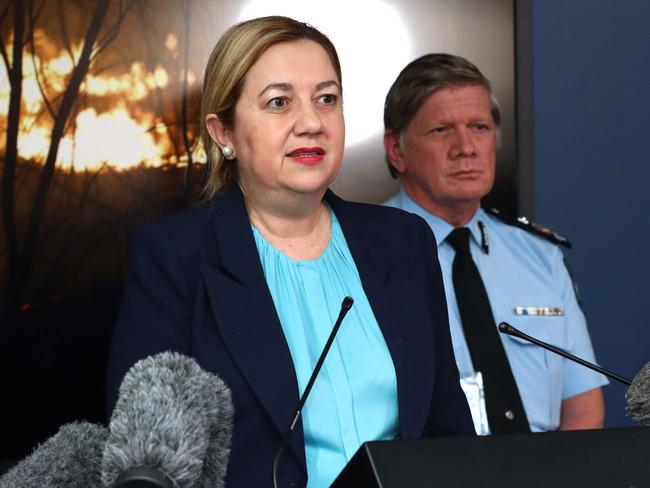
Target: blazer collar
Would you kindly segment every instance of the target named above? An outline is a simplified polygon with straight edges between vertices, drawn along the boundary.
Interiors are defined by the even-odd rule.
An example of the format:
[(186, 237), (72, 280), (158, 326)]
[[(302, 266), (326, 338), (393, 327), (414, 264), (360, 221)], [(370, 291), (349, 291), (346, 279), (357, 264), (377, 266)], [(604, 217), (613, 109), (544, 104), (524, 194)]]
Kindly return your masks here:
[[(220, 256), (220, 267), (234, 279), (243, 285), (252, 285), (264, 278), (242, 193), (237, 184), (233, 183), (226, 186), (211, 202), (210, 217)], [(363, 215), (354, 211), (354, 206), (337, 196), (328, 188), (323, 200), (329, 205), (337, 216), (351, 252), (360, 273), (368, 279), (383, 281), (388, 280), (389, 259), (377, 244), (370, 241), (363, 229), (367, 227), (368, 223)], [(208, 254), (214, 254), (212, 249)]]
[[(283, 434), (288, 428), (299, 397), (298, 384), (292, 360), (273, 301), (265, 280), (254, 238), (241, 191), (236, 183), (223, 188), (211, 202), (209, 218), (213, 239), (208, 239), (207, 259), (202, 263), (202, 271), (216, 324), (233, 359), (261, 404), (268, 413), (279, 433)], [(289, 445), (305, 470), (304, 436), (301, 428), (296, 428), (290, 438)]]
[[(216, 247), (208, 250), (208, 256), (214, 256), (214, 251), (218, 251), (219, 257), (211, 263), (218, 266), (224, 272), (241, 284), (249, 286), (255, 284), (264, 277), (253, 235), (242, 192), (236, 183), (231, 183), (224, 187), (213, 199), (210, 204), (210, 217), (211, 231), (216, 241)], [(209, 246), (215, 243), (210, 241)]]
[(390, 260), (380, 244), (372, 241), (372, 237), (365, 232), (368, 227), (367, 217), (358, 207), (340, 198), (328, 189), (325, 195), (324, 200), (332, 209), (336, 215), (364, 285), (369, 281), (386, 282), (389, 277)]

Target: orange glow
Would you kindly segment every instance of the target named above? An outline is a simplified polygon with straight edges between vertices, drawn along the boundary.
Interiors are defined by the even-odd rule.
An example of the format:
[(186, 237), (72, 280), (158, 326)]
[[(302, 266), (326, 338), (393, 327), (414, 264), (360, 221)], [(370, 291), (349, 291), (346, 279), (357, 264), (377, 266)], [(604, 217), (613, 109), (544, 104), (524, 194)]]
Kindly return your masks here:
[(191, 70), (188, 70), (188, 85), (192, 86), (196, 81), (196, 78), (194, 74)]
[(119, 76), (101, 76), (97, 77), (89, 74), (82, 86), (89, 94), (99, 96), (119, 95), (124, 96), (130, 101), (138, 101), (147, 97), (151, 90), (158, 88), (164, 88), (168, 85), (169, 79), (168, 73), (162, 66), (158, 65), (152, 73), (145, 70), (144, 63), (140, 62), (131, 64), (129, 73)]
[(163, 88), (168, 85), (169, 79), (167, 72), (163, 67), (157, 66), (153, 74), (153, 80), (158, 88)]
[(9, 109), (10, 84), (7, 71), (4, 63), (0, 63), (0, 114), (7, 114)]
[(49, 141), (50, 131), (43, 127), (35, 127), (28, 131), (22, 132), (18, 140), (18, 152), (20, 156), (26, 159), (33, 159), (42, 162), (44, 159), (49, 147)]
[(146, 120), (138, 122), (131, 118), (125, 106), (121, 105), (114, 110), (98, 115), (94, 109), (90, 108), (83, 111), (76, 118), (76, 130), (73, 138), (68, 137), (62, 141), (59, 157), (62, 167), (77, 170), (98, 170), (106, 163), (117, 169), (126, 169), (140, 165), (151, 166), (157, 166), (163, 163), (160, 154), (165, 152), (166, 147), (159, 147), (148, 129), (153, 124), (153, 119), (150, 115)]
[(168, 33), (165, 44), (166, 48), (175, 55), (179, 54), (177, 50), (178, 46), (178, 40), (176, 36), (172, 33)]
[(23, 78), (22, 89), (22, 93), (25, 110), (31, 114), (36, 114), (41, 109), (43, 101), (35, 77), (33, 76)]
[[(77, 171), (89, 170), (95, 171), (107, 165), (119, 170), (142, 166), (159, 166), (184, 160), (171, 154), (172, 148), (166, 126), (153, 110), (153, 104), (144, 102), (154, 91), (169, 88), (172, 81), (170, 74), (161, 63), (148, 70), (144, 62), (136, 61), (131, 64), (125, 74), (111, 72), (96, 74), (89, 72), (80, 86), (80, 97), (88, 96), (86, 108), (81, 107), (67, 124), (68, 129), (60, 142), (57, 163), (59, 168)], [(83, 46), (72, 46), (72, 55), (66, 51), (58, 51), (41, 30), (34, 33), (37, 40), (37, 53), (52, 56), (49, 60), (34, 58), (25, 49), (23, 57), (22, 106), (18, 142), (18, 153), (21, 158), (42, 163), (49, 149), (53, 120), (46, 107), (41, 90), (56, 110)], [(0, 127), (6, 127), (10, 89), (7, 73), (3, 62), (0, 71)], [(174, 34), (168, 34), (165, 47), (177, 55), (178, 41)], [(99, 108), (94, 108), (93, 99), (100, 99)], [(194, 83), (195, 77), (189, 72), (190, 83)], [(11, 54), (11, 45), (7, 44), (7, 52)], [(5, 141), (3, 136), (0, 145), (4, 145)]]

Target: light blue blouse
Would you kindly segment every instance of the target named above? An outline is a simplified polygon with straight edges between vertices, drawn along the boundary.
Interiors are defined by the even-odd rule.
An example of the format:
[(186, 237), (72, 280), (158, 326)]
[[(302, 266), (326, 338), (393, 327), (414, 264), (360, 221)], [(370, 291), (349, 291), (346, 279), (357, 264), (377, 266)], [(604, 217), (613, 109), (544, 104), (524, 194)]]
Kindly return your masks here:
[(338, 316), (343, 298), (350, 295), (355, 303), (344, 320), (313, 387), (302, 413), (309, 488), (328, 487), (364, 441), (390, 439), (398, 434), (398, 407), (396, 374), (388, 348), (361, 284), (360, 277), (336, 216), (330, 209), (332, 224), (330, 241), (327, 248), (318, 258), (311, 260), (293, 260), (269, 244), (254, 226), (253, 231), (265, 276), (288, 344), (297, 376), (300, 393), (304, 391), (317, 361)]

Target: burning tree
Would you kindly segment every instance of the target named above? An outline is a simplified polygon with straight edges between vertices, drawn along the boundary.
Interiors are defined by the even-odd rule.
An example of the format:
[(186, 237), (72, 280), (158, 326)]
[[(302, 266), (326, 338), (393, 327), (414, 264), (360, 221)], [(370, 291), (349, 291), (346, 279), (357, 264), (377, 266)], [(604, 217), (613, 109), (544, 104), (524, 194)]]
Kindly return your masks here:
[[(1, 198), (6, 279), (2, 314), (16, 314), (30, 297), (36, 259), (50, 244), (44, 223), (48, 212), (55, 213), (60, 205), (52, 200), (53, 189), (60, 198), (71, 198), (65, 191), (74, 189), (76, 202), (66, 204), (80, 213), (86, 203), (91, 202), (98, 208), (108, 206), (92, 196), (90, 190), (97, 182), (99, 174), (103, 171), (125, 186), (140, 184), (141, 175), (127, 176), (116, 171), (106, 157), (89, 169), (89, 161), (85, 161), (86, 169), (81, 173), (74, 171), (74, 160), (69, 160), (70, 170), (67, 175), (56, 174), (61, 162), (61, 148), (69, 152), (79, 143), (75, 137), (86, 126), (104, 119), (95, 109), (86, 107), (90, 95), (97, 104), (98, 94), (124, 82), (113, 78), (98, 87), (101, 75), (119, 62), (119, 49), (128, 49), (122, 33), (125, 24), (146, 26), (150, 10), (157, 4), (131, 0), (64, 1), (60, 0), (11, 0), (0, 11), (1, 42), (0, 50), (7, 74), (9, 92), (6, 119)], [(121, 89), (151, 105), (150, 110), (142, 123), (150, 125), (139, 140), (125, 145), (143, 150), (152, 147), (145, 157), (158, 158), (157, 164), (177, 165), (182, 160), (189, 163), (184, 171), (188, 174), (192, 170), (191, 155), (196, 136), (188, 126), (187, 104), (189, 71), (186, 52), (176, 68), (180, 75), (171, 77), (164, 68), (133, 62), (130, 67), (131, 77)], [(21, 135), (36, 137), (39, 133), (34, 127), (49, 118), (46, 148), (38, 161), (26, 159), (19, 151)], [(55, 76), (45, 68), (42, 60), (53, 56), (51, 43), (39, 41), (46, 27), (55, 30), (65, 53), (61, 60), (66, 66), (64, 73)], [(28, 103), (24, 90), (26, 67), (30, 67), (39, 96), (39, 114), (34, 114), (24, 108)], [(159, 93), (168, 82), (183, 86), (183, 99), (172, 103)], [(111, 223), (125, 221), (124, 209), (113, 209), (99, 226), (106, 229)], [(119, 116), (121, 128), (135, 123), (121, 106), (112, 107), (114, 119)], [(187, 28), (191, 0), (177, 3), (183, 10), (182, 18)], [(131, 161), (121, 162), (141, 169), (144, 155), (139, 155)], [(73, 242), (60, 245), (61, 257), (76, 247)], [(144, 196), (150, 196), (149, 207), (163, 199), (145, 191)], [(96, 128), (92, 138), (100, 139), (106, 136)], [(170, 50), (178, 40), (168, 36), (167, 43)], [(156, 145), (161, 133), (165, 134), (164, 141)], [(144, 77), (145, 81), (134, 81), (136, 77)], [(108, 53), (109, 44), (114, 52)]]
[(7, 248), (7, 287), (9, 294), (7, 308), (9, 313), (16, 311), (24, 299), (41, 228), (45, 206), (52, 181), (60, 142), (83, 80), (94, 57), (111, 42), (117, 34), (125, 10), (120, 9), (115, 23), (109, 27), (104, 37), (100, 39), (100, 32), (109, 10), (110, 0), (98, 0), (83, 41), (82, 48), (62, 96), (56, 105), (47, 101), (48, 111), (53, 119), (49, 149), (40, 176), (28, 220), (27, 229), (21, 246), (19, 240), (15, 211), (16, 176), (18, 137), (21, 115), (21, 101), (23, 70), (23, 50), (27, 45), (31, 48), (33, 57), (35, 27), (45, 2), (15, 0), (6, 6), (2, 20), (13, 8), (13, 38), (11, 59), (2, 49), (2, 56), (8, 73), (11, 92), (7, 122), (4, 167), (2, 186), (2, 208), (5, 225), (5, 237)]

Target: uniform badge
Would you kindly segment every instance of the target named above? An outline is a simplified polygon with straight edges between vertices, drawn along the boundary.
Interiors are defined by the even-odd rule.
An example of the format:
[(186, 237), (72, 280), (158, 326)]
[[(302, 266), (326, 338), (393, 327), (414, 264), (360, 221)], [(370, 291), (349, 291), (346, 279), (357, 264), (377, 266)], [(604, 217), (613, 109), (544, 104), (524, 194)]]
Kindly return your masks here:
[(482, 221), (479, 221), (478, 224), (481, 234), (481, 247), (483, 251), (485, 254), (489, 254), (489, 239), (486, 227)]
[(516, 315), (520, 315), (551, 316), (564, 316), (564, 307), (538, 307), (530, 306), (526, 307), (522, 306), (516, 306), (514, 310)]

